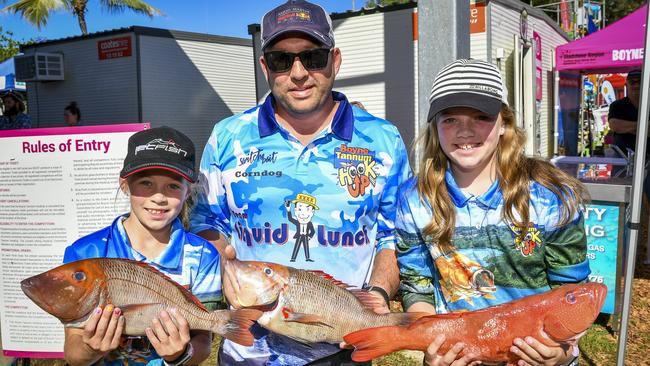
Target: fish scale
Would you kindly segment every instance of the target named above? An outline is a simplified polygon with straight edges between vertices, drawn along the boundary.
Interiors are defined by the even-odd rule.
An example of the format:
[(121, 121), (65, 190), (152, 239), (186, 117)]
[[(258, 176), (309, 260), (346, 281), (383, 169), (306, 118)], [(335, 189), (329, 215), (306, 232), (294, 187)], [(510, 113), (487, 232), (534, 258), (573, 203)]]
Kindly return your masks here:
[[(177, 308), (186, 320), (192, 329), (211, 330), (214, 322), (225, 322), (227, 313), (211, 313), (193, 303), (179, 290), (171, 291), (168, 278), (162, 274), (158, 276), (152, 275), (152, 268), (136, 265), (136, 266), (119, 261), (107, 261), (101, 264), (106, 274), (107, 297), (105, 303), (119, 304), (126, 318), (127, 333), (144, 333), (145, 328), (151, 326), (151, 320), (163, 310), (168, 310), (173, 307)], [(135, 305), (138, 310), (133, 312), (129, 312), (129, 307)]]

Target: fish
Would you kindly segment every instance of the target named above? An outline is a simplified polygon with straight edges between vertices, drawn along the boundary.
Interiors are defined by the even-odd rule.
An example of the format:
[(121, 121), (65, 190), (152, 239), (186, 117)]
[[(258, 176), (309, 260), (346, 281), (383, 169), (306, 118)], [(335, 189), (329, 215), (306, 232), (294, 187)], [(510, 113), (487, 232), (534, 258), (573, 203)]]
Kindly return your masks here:
[(346, 343), (355, 347), (351, 360), (358, 362), (364, 362), (395, 351), (407, 349), (425, 351), (430, 344), (438, 335), (443, 334), (447, 338), (437, 353), (444, 354), (456, 343), (461, 342), (466, 345), (459, 357), (465, 354), (473, 354), (484, 364), (499, 364), (505, 362), (509, 365), (516, 365), (520, 358), (509, 351), (514, 339), (531, 336), (548, 346), (553, 346), (559, 343), (575, 344), (580, 335), (591, 326), (600, 312), (607, 294), (607, 286), (599, 283), (586, 283), (582, 284), (565, 284), (547, 292), (522, 298), (495, 306), (473, 311), (424, 316), (407, 326), (378, 327), (356, 331), (343, 337)]
[(381, 306), (383, 302), (364, 290), (354, 289), (324, 272), (303, 270), (267, 262), (228, 260), (224, 262), (223, 290), (228, 301), (234, 308), (252, 308), (265, 311), (256, 322), (268, 330), (306, 344), (322, 342), (340, 344), (345, 334), (361, 329), (374, 326), (408, 324), (426, 313), (399, 313), (377, 314), (372, 309)]
[(472, 260), (463, 254), (454, 250), (445, 252), (438, 245), (430, 245), (429, 250), (440, 276), (439, 283), (446, 301), (451, 302), (462, 300), (472, 303), (474, 297), (484, 297), (490, 299), (496, 298), (492, 295), (496, 290), (493, 273), (488, 270), (483, 268), (478, 262)]
[(253, 345), (253, 337), (249, 329), (262, 312), (254, 309), (228, 310), (209, 311), (190, 291), (154, 268), (144, 263), (126, 259), (112, 258), (91, 258), (68, 263), (49, 270), (21, 281), (21, 288), (25, 295), (43, 310), (57, 318), (67, 327), (76, 328), (83, 328), (95, 309), (110, 304), (120, 308), (125, 319), (124, 335), (135, 336), (145, 335), (145, 328), (151, 327), (152, 321), (163, 310), (174, 308), (187, 320), (190, 329), (210, 331), (245, 346)]

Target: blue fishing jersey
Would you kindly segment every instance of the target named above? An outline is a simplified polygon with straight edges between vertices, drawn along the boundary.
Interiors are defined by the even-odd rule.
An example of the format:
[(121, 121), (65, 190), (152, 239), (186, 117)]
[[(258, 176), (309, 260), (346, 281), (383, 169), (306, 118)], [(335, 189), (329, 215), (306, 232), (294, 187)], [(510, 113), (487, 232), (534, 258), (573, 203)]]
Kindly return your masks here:
[[(308, 270), (321, 270), (352, 286), (361, 287), (369, 276), (374, 253), (381, 249), (395, 249), (394, 223), (397, 187), (410, 176), (407, 152), (397, 128), (388, 122), (350, 105), (342, 93), (332, 92), (338, 107), (331, 123), (305, 146), (276, 121), (273, 98), (270, 94), (262, 105), (226, 119), (216, 125), (204, 150), (200, 167), (207, 194), (200, 196), (192, 218), (192, 231), (216, 230), (227, 236), (236, 250), (238, 259), (272, 262)], [(313, 355), (295, 359), (272, 356), (268, 364), (300, 364), (318, 357)], [(283, 347), (269, 343), (264, 345), (256, 344), (262, 354)], [(327, 355), (339, 349), (336, 345), (328, 345)], [(293, 348), (302, 348), (292, 341)]]
[[(218, 252), (211, 243), (200, 237), (186, 231), (178, 218), (173, 221), (169, 243), (163, 251), (157, 258), (150, 260), (133, 248), (130, 243), (122, 222), (128, 215), (117, 217), (110, 226), (83, 237), (79, 239), (65, 249), (63, 263), (92, 258), (124, 258), (146, 263), (166, 275), (174, 281), (190, 290), (209, 310), (216, 310), (222, 303), (220, 259)], [(150, 344), (144, 335), (143, 337), (124, 337), (118, 349), (110, 353), (96, 364), (114, 366), (129, 365), (134, 366), (147, 365), (151, 366), (162, 365), (162, 359)]]
[[(400, 269), (402, 294), (405, 308), (420, 300), (434, 305), (438, 313), (480, 309), (546, 291), (558, 284), (585, 281), (590, 271), (586, 257), (587, 247), (582, 213), (578, 212), (566, 225), (559, 227), (561, 202), (555, 194), (535, 181), (530, 183), (529, 226), (524, 228), (506, 222), (502, 217), (504, 201), (498, 180), (480, 197), (461, 191), (448, 169), (445, 179), (451, 199), (456, 208), (456, 223), (452, 241), (453, 249), (443, 250), (423, 234), (423, 228), (431, 221), (432, 209), (428, 202), (423, 202), (418, 193), (416, 178), (411, 179), (400, 188), (396, 226), (398, 242), (396, 252)], [(521, 230), (525, 230), (525, 235), (520, 237)]]

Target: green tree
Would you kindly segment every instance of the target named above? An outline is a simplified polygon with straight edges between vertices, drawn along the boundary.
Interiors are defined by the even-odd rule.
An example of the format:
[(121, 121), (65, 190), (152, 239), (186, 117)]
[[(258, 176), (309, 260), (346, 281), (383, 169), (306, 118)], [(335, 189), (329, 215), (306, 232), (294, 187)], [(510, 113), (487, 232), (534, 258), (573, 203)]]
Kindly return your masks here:
[(612, 23), (613, 22), (624, 17), (635, 10), (642, 6), (647, 0), (628, 0), (624, 1), (616, 0), (606, 0), (605, 8), (606, 24)]
[[(19, 13), (26, 20), (39, 28), (46, 25), (50, 13), (57, 10), (66, 10), (70, 12), (77, 18), (82, 34), (88, 34), (85, 16), (87, 9), (88, 0), (19, 0), (1, 10), (15, 13)], [(117, 13), (122, 12), (128, 9), (140, 14), (144, 14), (150, 17), (162, 14), (159, 10), (141, 0), (100, 0), (102, 6), (110, 12)], [(7, 0), (0, 0), (5, 3)]]
[(9, 31), (5, 31), (0, 25), (0, 63), (10, 58), (19, 53), (20, 42), (13, 39), (13, 33)]
[(407, 3), (412, 1), (408, 0), (367, 0), (365, 3), (364, 7), (367, 8), (373, 8), (379, 5), (381, 6), (385, 6), (389, 5)]
[[(646, 0), (627, 0), (623, 1), (619, 0), (604, 0), (605, 16), (605, 23), (606, 25), (624, 17), (638, 8), (646, 2)], [(558, 3), (560, 0), (520, 0), (523, 2), (533, 6), (545, 5), (546, 4)], [(552, 11), (547, 13), (554, 19), (556, 19), (555, 13), (554, 15)], [(573, 1), (569, 0), (568, 2), (570, 7), (572, 5)], [(584, 0), (579, 1), (579, 5), (583, 5)], [(549, 9), (555, 10), (554, 8), (544, 8)], [(600, 0), (600, 4), (604, 3)]]

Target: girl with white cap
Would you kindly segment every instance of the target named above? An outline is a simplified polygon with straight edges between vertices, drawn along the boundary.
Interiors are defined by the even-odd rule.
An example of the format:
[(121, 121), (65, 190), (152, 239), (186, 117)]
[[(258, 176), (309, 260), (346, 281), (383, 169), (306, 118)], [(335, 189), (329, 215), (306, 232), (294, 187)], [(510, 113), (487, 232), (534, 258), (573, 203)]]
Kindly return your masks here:
[[(586, 190), (579, 182), (545, 161), (524, 156), (525, 133), (516, 124), (513, 112), (508, 105), (506, 89), (499, 71), (495, 66), (482, 61), (465, 59), (455, 61), (443, 68), (434, 81), (431, 95), (427, 129), (421, 141), (423, 150), (419, 173), (400, 187), (396, 226), (398, 234), (397, 256), (402, 278), (403, 304), (408, 311), (425, 311), (436, 313), (477, 310), (549, 290), (564, 283), (585, 281), (590, 271), (586, 255), (587, 247), (581, 207), (587, 198)], [(563, 344), (549, 348), (533, 337), (515, 340), (510, 351), (520, 358), (517, 365), (570, 365), (577, 356), (577, 348)], [(470, 354), (462, 353), (463, 345), (458, 343), (442, 356), (436, 353), (445, 340), (441, 335), (429, 347), (424, 362), (429, 365), (465, 365), (480, 362)]]

